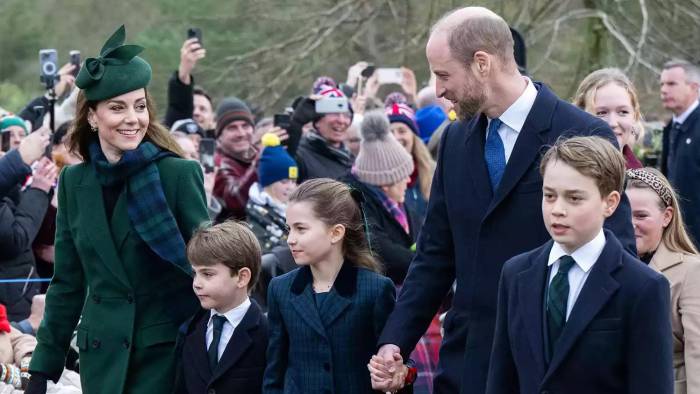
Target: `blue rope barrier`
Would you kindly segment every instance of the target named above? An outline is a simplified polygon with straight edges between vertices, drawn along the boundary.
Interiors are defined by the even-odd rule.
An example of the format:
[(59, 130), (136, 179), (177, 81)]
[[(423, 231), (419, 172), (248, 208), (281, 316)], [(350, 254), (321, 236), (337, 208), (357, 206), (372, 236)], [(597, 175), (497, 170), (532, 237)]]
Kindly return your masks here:
[(33, 283), (46, 282), (50, 282), (52, 278), (31, 278), (27, 279), (0, 279), (0, 284), (11, 283)]

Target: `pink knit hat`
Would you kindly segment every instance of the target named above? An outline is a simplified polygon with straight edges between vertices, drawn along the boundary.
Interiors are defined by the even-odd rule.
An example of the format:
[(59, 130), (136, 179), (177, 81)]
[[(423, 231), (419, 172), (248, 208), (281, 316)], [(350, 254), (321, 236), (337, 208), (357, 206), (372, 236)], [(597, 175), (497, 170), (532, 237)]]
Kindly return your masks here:
[(412, 157), (390, 132), (390, 125), (387, 117), (382, 110), (375, 110), (366, 113), (363, 119), (361, 129), (362, 140), (360, 150), (351, 172), (362, 182), (377, 186), (388, 186), (408, 178), (414, 170), (414, 165)]

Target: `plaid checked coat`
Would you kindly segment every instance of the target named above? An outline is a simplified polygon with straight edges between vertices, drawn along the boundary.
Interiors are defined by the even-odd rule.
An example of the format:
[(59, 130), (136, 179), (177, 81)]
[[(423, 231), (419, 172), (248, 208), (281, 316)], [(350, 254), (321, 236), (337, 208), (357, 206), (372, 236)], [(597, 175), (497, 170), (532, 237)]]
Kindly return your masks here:
[[(81, 164), (65, 168), (59, 180), (55, 273), (47, 294), (45, 316), (37, 335), (38, 343), (29, 369), (56, 379), (60, 376), (71, 336), (77, 325), (77, 345), (80, 351), (81, 380), (84, 393), (167, 393), (171, 391), (175, 373), (175, 343), (178, 327), (198, 309), (199, 304), (191, 289), (192, 278), (174, 265), (161, 259), (139, 238), (128, 217), (126, 193), (122, 192), (116, 203), (111, 221), (107, 221), (101, 187), (90, 164)], [(198, 162), (169, 157), (157, 161), (164, 195), (186, 242), (195, 228), (208, 219), (201, 171)]]
[(269, 336), (266, 368), (263, 381), (263, 393), (314, 394), (353, 394), (374, 393), (371, 388), (370, 376), (366, 366), (376, 349), (377, 339), (394, 304), (395, 290), (391, 280), (368, 270), (354, 267), (351, 263), (346, 261), (340, 271), (333, 287), (320, 309), (316, 307), (312, 292), (312, 275), (309, 267), (305, 266), (273, 279), (268, 287), (268, 308)]

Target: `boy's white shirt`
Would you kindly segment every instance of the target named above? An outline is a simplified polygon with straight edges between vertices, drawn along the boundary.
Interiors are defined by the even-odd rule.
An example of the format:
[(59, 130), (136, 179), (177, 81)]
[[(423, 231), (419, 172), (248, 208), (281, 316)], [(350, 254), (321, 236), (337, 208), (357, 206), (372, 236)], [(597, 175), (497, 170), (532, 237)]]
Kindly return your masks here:
[(548, 264), (551, 268), (550, 270), (548, 283), (550, 285), (559, 268), (559, 259), (566, 255), (570, 255), (576, 262), (568, 272), (569, 290), (566, 315), (567, 320), (584, 285), (590, 273), (592, 268), (600, 256), (606, 244), (606, 239), (602, 227), (599, 233), (590, 241), (580, 247), (570, 254), (566, 252), (560, 244), (555, 241), (549, 253)]
[(213, 315), (223, 315), (227, 320), (223, 325), (222, 332), (218, 348), (218, 359), (220, 359), (225, 350), (227, 345), (231, 338), (235, 329), (240, 323), (251, 305), (250, 299), (247, 296), (244, 301), (238, 306), (225, 313), (220, 313), (213, 309), (210, 312), (210, 317), (207, 325), (206, 338), (207, 350), (213, 341)]

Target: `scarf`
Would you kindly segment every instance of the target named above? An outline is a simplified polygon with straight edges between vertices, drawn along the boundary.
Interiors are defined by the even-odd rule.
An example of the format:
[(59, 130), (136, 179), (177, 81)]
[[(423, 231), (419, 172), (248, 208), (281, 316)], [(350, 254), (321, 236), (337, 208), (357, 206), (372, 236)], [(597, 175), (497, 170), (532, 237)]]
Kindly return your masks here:
[(164, 195), (156, 162), (160, 159), (169, 156), (174, 156), (171, 152), (165, 151), (148, 141), (143, 142), (134, 150), (126, 151), (118, 162), (113, 164), (108, 162), (97, 141), (94, 141), (89, 147), (91, 163), (96, 172), (97, 178), (101, 185), (109, 186), (122, 181), (126, 181), (127, 195), (127, 208), (130, 221), (139, 236), (160, 258), (173, 264), (187, 273), (191, 275), (191, 269), (185, 255), (186, 245)]
[(352, 166), (354, 159), (352, 153), (347, 150), (343, 144), (338, 148), (333, 146), (322, 136), (315, 130), (314, 130), (305, 134), (310, 145), (322, 152), (326, 153), (348, 167)]
[(369, 188), (374, 194), (381, 202), (384, 208), (401, 226), (406, 233), (406, 234), (410, 234), (410, 229), (407, 215), (402, 206), (398, 203), (389, 197), (378, 187), (366, 184)]

